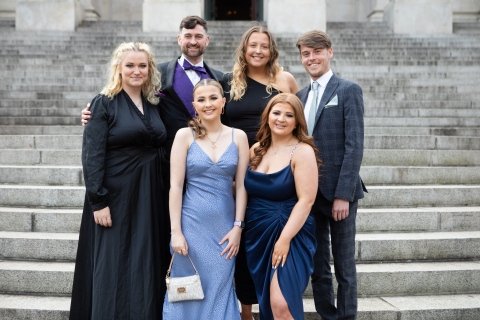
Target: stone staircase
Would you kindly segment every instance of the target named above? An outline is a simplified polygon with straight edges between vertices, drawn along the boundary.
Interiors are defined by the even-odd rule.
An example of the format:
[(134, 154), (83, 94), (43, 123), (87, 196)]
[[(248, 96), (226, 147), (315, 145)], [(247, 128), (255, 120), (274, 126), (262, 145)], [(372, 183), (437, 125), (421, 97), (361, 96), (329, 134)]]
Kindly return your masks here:
[[(412, 319), (480, 319), (480, 94), (477, 87), (480, 82), (480, 23), (456, 24), (454, 35), (420, 36), (415, 37), (392, 35), (383, 23), (330, 23), (327, 30), (334, 43), (333, 71), (342, 77), (359, 83), (365, 92), (365, 153), (361, 174), (370, 192), (360, 204), (357, 220), (357, 264), (359, 289), (359, 319), (403, 320)], [(80, 156), (82, 130), (79, 119), (80, 111), (102, 87), (104, 67), (113, 48), (122, 41), (140, 40), (152, 44), (158, 62), (167, 61), (179, 55), (175, 34), (142, 34), (140, 22), (86, 22), (75, 32), (18, 32), (11, 22), (0, 21), (0, 129), (0, 319), (67, 319), (79, 225), (84, 193)], [(233, 52), (247, 22), (209, 22), (211, 41), (205, 58), (209, 65), (223, 71), (231, 70)], [(309, 81), (300, 63), (295, 36), (278, 36), (282, 65), (296, 77), (301, 87)], [(304, 297), (306, 319), (319, 319), (314, 311), (310, 287)]]

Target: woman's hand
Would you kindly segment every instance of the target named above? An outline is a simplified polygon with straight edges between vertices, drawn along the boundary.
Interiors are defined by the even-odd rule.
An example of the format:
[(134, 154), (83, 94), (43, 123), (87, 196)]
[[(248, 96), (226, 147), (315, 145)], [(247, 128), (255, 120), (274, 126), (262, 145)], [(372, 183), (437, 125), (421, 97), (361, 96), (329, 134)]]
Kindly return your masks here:
[(91, 117), (91, 112), (89, 111), (90, 105), (90, 103), (88, 103), (86, 108), (81, 111), (81, 120), (82, 126), (85, 126), (88, 122), (88, 121)]
[(272, 268), (276, 269), (281, 263), (282, 267), (285, 265), (286, 261), (289, 251), (290, 245), (290, 241), (286, 241), (279, 238), (276, 243), (274, 247), (274, 250), (272, 256)]
[(112, 223), (110, 211), (109, 207), (108, 206), (98, 211), (94, 211), (94, 217), (95, 223), (105, 227), (112, 227)]
[(172, 248), (176, 253), (181, 254), (185, 256), (188, 255), (188, 245), (186, 240), (182, 232), (172, 232), (171, 239)]
[(231, 259), (238, 254), (239, 249), (242, 230), (239, 226), (234, 226), (225, 236), (219, 243), (221, 245), (226, 241), (228, 241), (228, 243), (224, 250), (221, 252), (221, 256), (227, 253), (225, 259)]

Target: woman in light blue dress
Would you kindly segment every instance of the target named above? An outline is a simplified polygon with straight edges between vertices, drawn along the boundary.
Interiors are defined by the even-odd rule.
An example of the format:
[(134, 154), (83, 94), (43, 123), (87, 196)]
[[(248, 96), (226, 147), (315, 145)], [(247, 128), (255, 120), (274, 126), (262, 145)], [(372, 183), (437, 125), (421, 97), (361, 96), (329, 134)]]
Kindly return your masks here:
[[(219, 121), (225, 104), (222, 88), (219, 83), (210, 78), (199, 82), (194, 89), (194, 100), (193, 104), (198, 116), (189, 123), (189, 128), (180, 129), (177, 133), (172, 147), (171, 160), (170, 214), (171, 222), (171, 249), (177, 253), (172, 266), (171, 277), (180, 277), (195, 274), (187, 254), (191, 258), (200, 276), (205, 297), (201, 300), (170, 302), (165, 296), (163, 315), (164, 320), (176, 319), (240, 319), (240, 313), (233, 283), (235, 257), (238, 252), (242, 230), (247, 198), (243, 182), (249, 160), (248, 139), (243, 131), (225, 126)], [(234, 177), (236, 182), (235, 191), (236, 202), (232, 193), (232, 184)], [(184, 183), (187, 190), (183, 195)]]

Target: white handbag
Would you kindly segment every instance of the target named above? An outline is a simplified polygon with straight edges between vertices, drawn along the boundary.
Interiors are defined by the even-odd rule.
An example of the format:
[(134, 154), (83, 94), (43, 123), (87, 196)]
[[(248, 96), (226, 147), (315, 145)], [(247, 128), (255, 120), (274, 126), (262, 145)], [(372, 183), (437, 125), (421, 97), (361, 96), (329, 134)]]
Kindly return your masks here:
[(195, 275), (183, 277), (179, 277), (171, 278), (170, 275), (171, 270), (175, 254), (175, 251), (172, 256), (169, 268), (167, 271), (166, 280), (168, 300), (169, 302), (173, 302), (189, 300), (200, 300), (204, 298), (204, 295), (199, 275), (189, 255), (187, 255), (195, 271)]

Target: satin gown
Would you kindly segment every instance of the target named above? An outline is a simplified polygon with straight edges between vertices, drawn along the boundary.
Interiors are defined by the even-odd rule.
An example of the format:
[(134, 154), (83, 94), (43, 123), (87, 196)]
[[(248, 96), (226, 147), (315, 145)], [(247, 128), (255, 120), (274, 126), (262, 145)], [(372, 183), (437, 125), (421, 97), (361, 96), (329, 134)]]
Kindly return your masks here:
[[(163, 211), (162, 182), (160, 167), (162, 156), (162, 143), (166, 140), (165, 128), (156, 107), (143, 100), (144, 114), (141, 113), (126, 93), (122, 91), (112, 99), (102, 95), (95, 97), (91, 104), (92, 117), (84, 129), (82, 159), (86, 190), (86, 194), (80, 232), (74, 277), (70, 314), (70, 319), (89, 320), (129, 319), (134, 320), (154, 320), (161, 319), (163, 298), (165, 293), (164, 279), (169, 261), (168, 242), (162, 240), (164, 233), (169, 234), (169, 225)], [(112, 227), (108, 228), (98, 225), (94, 222), (93, 211), (103, 209), (106, 205), (110, 208)]]
[[(170, 302), (165, 295), (163, 315), (163, 320), (178, 320), (182, 319), (197, 320), (203, 320), (207, 319), (220, 320), (226, 319), (231, 320), (240, 319), (240, 313), (233, 282), (235, 263), (235, 258), (226, 260), (224, 255), (219, 255), (228, 244), (218, 245), (222, 238), (232, 229), (235, 218), (235, 205), (232, 193), (232, 182), (236, 171), (238, 160), (238, 149), (233, 139), (233, 128), (232, 131), (232, 142), (215, 164), (212, 160), (194, 140), (187, 153), (186, 168), (186, 190), (182, 202), (181, 226), (189, 248), (189, 255), (199, 273), (205, 297), (201, 300)], [(194, 275), (194, 270), (188, 257), (176, 254), (171, 271), (171, 277)]]
[(265, 174), (248, 169), (245, 178), (245, 187), (249, 196), (246, 214), (246, 226), (244, 233), (248, 267), (254, 282), (260, 309), (260, 319), (265, 320), (273, 319), (270, 303), (270, 285), (274, 272), (276, 271), (280, 288), (292, 315), (295, 320), (304, 319), (303, 303), (302, 296), (309, 282), (309, 278), (313, 271), (313, 257), (316, 249), (315, 228), (314, 218), (310, 215), (303, 226), (291, 241), (290, 248), (285, 265), (272, 270), (272, 256), (275, 244), (289, 218), (291, 212), (298, 200), (296, 193), (294, 178), (290, 164), (278, 172), (270, 174)]

